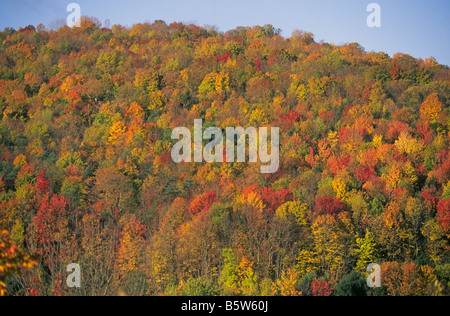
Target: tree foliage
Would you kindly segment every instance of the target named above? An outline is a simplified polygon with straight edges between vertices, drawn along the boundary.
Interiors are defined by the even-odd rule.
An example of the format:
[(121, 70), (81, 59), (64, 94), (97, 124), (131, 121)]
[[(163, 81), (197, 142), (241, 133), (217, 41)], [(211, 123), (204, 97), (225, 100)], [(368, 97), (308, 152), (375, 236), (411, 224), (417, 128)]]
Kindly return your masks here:
[[(311, 33), (297, 30), (287, 39), (272, 25), (236, 28), (227, 32), (180, 23), (139, 23), (130, 28), (118, 25), (103, 29), (97, 19), (83, 17), (80, 27), (49, 30), (42, 26), (0, 31), (0, 229), (11, 233), (1, 233), (0, 293), (14, 295), (287, 295), (370, 295), (362, 284), (369, 263), (381, 264), (384, 284), (379, 293), (390, 295), (449, 295), (448, 273), (450, 226), (450, 161), (449, 138), (450, 70), (433, 59), (419, 60), (408, 55), (367, 52), (357, 43), (338, 45), (315, 41)], [(280, 168), (276, 174), (261, 175), (259, 163), (174, 163), (171, 158), (173, 128), (183, 126), (192, 129), (194, 119), (203, 119), (203, 127), (280, 127)], [(65, 288), (66, 266), (71, 263), (80, 263), (84, 282), (81, 289)]]

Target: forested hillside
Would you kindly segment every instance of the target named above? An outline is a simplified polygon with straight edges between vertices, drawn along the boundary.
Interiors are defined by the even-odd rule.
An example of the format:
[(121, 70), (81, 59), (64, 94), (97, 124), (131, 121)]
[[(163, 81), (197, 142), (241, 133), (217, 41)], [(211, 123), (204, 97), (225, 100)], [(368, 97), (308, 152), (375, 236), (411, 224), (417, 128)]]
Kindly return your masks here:
[[(116, 25), (106, 30), (93, 18), (82, 18), (81, 27), (47, 30), (42, 26), (0, 31), (0, 232), (0, 294), (25, 295), (448, 295), (450, 278), (449, 242), (450, 232), (450, 70), (433, 58), (422, 60), (400, 53), (391, 57), (381, 52), (367, 52), (356, 43), (339, 46), (315, 41), (312, 34), (298, 30), (286, 39), (272, 26), (241, 27), (222, 34), (213, 28), (158, 21), (129, 28)], [(259, 163), (173, 163), (171, 156), (173, 128), (181, 126), (193, 129), (194, 119), (203, 119), (203, 127), (280, 127), (280, 168), (276, 174), (261, 174)], [(383, 288), (368, 289), (366, 267), (373, 262), (381, 265)], [(79, 263), (82, 274), (82, 288), (69, 289), (66, 284), (68, 264)]]

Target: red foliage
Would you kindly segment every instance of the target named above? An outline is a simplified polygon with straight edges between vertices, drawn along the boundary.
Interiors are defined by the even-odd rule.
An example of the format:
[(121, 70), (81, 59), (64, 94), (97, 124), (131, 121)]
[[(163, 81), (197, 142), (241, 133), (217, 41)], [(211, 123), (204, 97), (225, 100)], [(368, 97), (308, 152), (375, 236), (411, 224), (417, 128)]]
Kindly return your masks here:
[(283, 189), (279, 191), (276, 191), (271, 188), (263, 188), (261, 192), (262, 196), (262, 199), (265, 205), (265, 209), (270, 215), (274, 214), (277, 209), (282, 205), (287, 202), (292, 200), (293, 199), (293, 195), (291, 191), (289, 190)]
[(442, 227), (446, 233), (446, 234), (450, 234), (450, 198), (449, 198), (439, 201), (439, 202), (437, 206), (438, 216), (438, 220)]
[(423, 198), (428, 211), (430, 212), (434, 209), (435, 209), (437, 201), (436, 196), (436, 191), (429, 188), (425, 188), (427, 189), (423, 189), (421, 193), (422, 197)]
[(331, 296), (334, 290), (332, 282), (328, 282), (323, 280), (316, 280), (316, 279), (312, 281), (311, 286), (312, 295), (315, 296)]
[(396, 80), (400, 78), (400, 66), (397, 64), (395, 64), (391, 69), (389, 73), (390, 73), (392, 80)]
[(369, 149), (364, 152), (362, 157), (361, 165), (365, 166), (369, 168), (375, 168), (378, 162), (378, 154), (376, 149)]
[(345, 156), (345, 157), (338, 159), (338, 168), (341, 169), (347, 168), (349, 166), (351, 158), (350, 156)]
[(210, 191), (202, 195), (198, 196), (190, 202), (189, 210), (189, 214), (193, 217), (201, 213), (209, 211), (209, 210), (214, 203), (218, 201), (218, 200), (217, 196), (215, 192)]
[(135, 214), (131, 214), (128, 218), (124, 227), (121, 233), (122, 236), (126, 234), (128, 234), (136, 238), (142, 238), (145, 236), (146, 230), (146, 226), (144, 225), (137, 219)]
[(368, 101), (370, 98), (373, 83), (372, 82), (368, 82), (365, 87), (362, 93), (362, 99), (366, 101)]
[(315, 207), (316, 211), (315, 214), (319, 216), (322, 215), (326, 215), (328, 214), (336, 218), (339, 213), (347, 211), (347, 207), (345, 204), (341, 199), (332, 197), (324, 197), (316, 199), (315, 203)]
[(41, 193), (44, 193), (49, 191), (49, 186), (50, 180), (46, 178), (44, 173), (43, 171), (38, 174), (35, 185), (36, 189)]
[(167, 151), (160, 155), (160, 160), (162, 164), (162, 165), (166, 166), (170, 164), (172, 161), (172, 159), (171, 152)]
[(261, 62), (258, 58), (255, 62), (255, 65), (258, 71), (262, 72), (261, 63)]
[(389, 123), (387, 127), (388, 129), (386, 135), (388, 139), (388, 140), (393, 141), (397, 140), (403, 131), (404, 132), (410, 132), (410, 127), (406, 123), (398, 121), (394, 121), (394, 122)]
[(227, 51), (223, 55), (219, 56), (214, 56), (214, 59), (219, 62), (224, 63), (228, 61), (230, 59), (232, 55), (232, 53)]
[(290, 110), (287, 114), (281, 114), (279, 117), (284, 120), (286, 120), (290, 123), (292, 124), (295, 122), (296, 122), (300, 121), (301, 115), (300, 113), (294, 110)]
[(250, 186), (243, 189), (242, 192), (242, 196), (245, 197), (249, 195), (251, 193), (258, 193), (261, 198), (260, 190), (261, 192), (259, 185), (257, 184), (254, 185)]
[(342, 158), (337, 158), (333, 156), (331, 156), (327, 161), (326, 163), (327, 167), (332, 173), (335, 177), (339, 172), (339, 171), (349, 166), (351, 158), (350, 156), (346, 156)]
[(396, 188), (392, 193), (393, 198), (397, 200), (398, 201), (402, 201), (400, 200), (406, 201), (409, 195), (408, 190), (404, 188)]
[(46, 200), (43, 201), (39, 210), (34, 218), (37, 236), (40, 243), (43, 244), (50, 243), (56, 241), (55, 233), (57, 232), (59, 225), (60, 221), (66, 216), (67, 212), (66, 207), (68, 204), (67, 200), (63, 196), (53, 195), (50, 201)]
[(355, 175), (359, 182), (363, 185), (368, 181), (372, 179), (376, 174), (374, 168), (370, 167), (361, 166), (356, 169)]
[(50, 185), (49, 187), (50, 180), (46, 178), (44, 173), (42, 170), (37, 176), (36, 181), (34, 186), (35, 188), (36, 196), (36, 200), (38, 204), (43, 200), (47, 200), (49, 195)]
[(72, 102), (76, 103), (80, 101), (81, 101), (81, 96), (79, 92), (75, 90), (71, 90), (68, 94), (68, 98), (72, 100)]
[(36, 31), (35, 27), (33, 25), (29, 25), (23, 28), (19, 28), (18, 32), (21, 33), (32, 33)]
[(309, 148), (309, 154), (306, 156), (305, 161), (312, 167), (310, 168), (315, 168), (317, 166), (318, 160), (316, 156), (314, 155), (314, 151), (312, 147)]
[(319, 115), (319, 116), (325, 124), (331, 124), (335, 121), (336, 117), (336, 114), (332, 111), (329, 111), (325, 112), (321, 112)]
[(18, 172), (17, 179), (24, 178), (22, 177), (27, 177), (33, 174), (34, 172), (34, 168), (31, 166), (27, 164)]
[(344, 126), (344, 128), (343, 126), (339, 132), (339, 140), (342, 142), (344, 142), (348, 140), (349, 138), (349, 130), (348, 128)]
[(427, 145), (431, 143), (432, 139), (432, 130), (429, 129), (429, 124), (427, 123), (422, 123), (417, 126), (416, 130), (418, 134), (422, 135), (424, 141)]
[(437, 154), (437, 158), (440, 163), (437, 167), (436, 171), (434, 172), (434, 176), (437, 181), (442, 184), (446, 184), (450, 179), (450, 151), (446, 149), (444, 149)]
[(293, 124), (301, 120), (301, 114), (298, 112), (294, 110), (292, 110), (287, 113), (288, 114), (283, 114), (279, 115), (280, 121), (280, 127), (283, 131), (287, 131), (292, 128)]

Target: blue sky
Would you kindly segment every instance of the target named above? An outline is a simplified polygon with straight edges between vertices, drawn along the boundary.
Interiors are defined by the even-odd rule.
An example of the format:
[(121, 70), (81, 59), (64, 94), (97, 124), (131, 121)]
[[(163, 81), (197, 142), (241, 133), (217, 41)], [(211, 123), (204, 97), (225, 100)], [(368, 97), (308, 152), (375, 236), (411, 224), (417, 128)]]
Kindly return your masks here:
[[(424, 59), (433, 56), (442, 64), (450, 65), (450, 0), (444, 0), (271, 0), (126, 0), (0, 0), (0, 29), (7, 27), (17, 28), (30, 24), (37, 25), (41, 23), (47, 26), (58, 20), (65, 20), (69, 14), (65, 9), (70, 2), (77, 2), (81, 7), (82, 15), (95, 16), (102, 22), (109, 19), (111, 24), (120, 24), (128, 26), (142, 22), (152, 22), (158, 18), (169, 23), (173, 21), (217, 26), (221, 32), (241, 26), (249, 26), (271, 24), (283, 30), (282, 36), (289, 37), (294, 29), (301, 29), (314, 33), (317, 41), (323, 40), (335, 44), (358, 42), (368, 51), (383, 51), (392, 55), (397, 52), (407, 53), (415, 57)], [(371, 1), (381, 5), (382, 28), (367, 28), (366, 20), (369, 13), (365, 10)]]

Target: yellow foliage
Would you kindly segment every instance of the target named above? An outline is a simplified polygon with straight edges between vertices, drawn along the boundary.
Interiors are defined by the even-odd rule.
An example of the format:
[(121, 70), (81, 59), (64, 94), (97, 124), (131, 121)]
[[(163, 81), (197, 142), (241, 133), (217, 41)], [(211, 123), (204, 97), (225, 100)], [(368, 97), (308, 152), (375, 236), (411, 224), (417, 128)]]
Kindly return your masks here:
[(247, 120), (248, 120), (250, 125), (253, 126), (264, 126), (268, 124), (268, 121), (267, 116), (263, 111), (259, 109), (255, 109), (255, 110), (250, 113), (252, 114), (247, 115)]
[(379, 148), (383, 143), (383, 136), (381, 135), (376, 135), (374, 138), (372, 143), (374, 148)]
[(195, 52), (195, 57), (198, 58), (205, 58), (212, 57), (218, 54), (220, 47), (219, 43), (217, 43), (217, 39), (211, 38), (206, 40), (202, 43), (202, 44), (198, 46)]
[(19, 155), (14, 159), (13, 164), (15, 167), (22, 166), (26, 165), (27, 164), (27, 160), (25, 156), (26, 155), (21, 154)]
[(423, 144), (416, 139), (411, 136), (408, 132), (402, 132), (399, 138), (395, 143), (396, 148), (397, 148), (400, 153), (409, 154), (416, 154), (422, 152), (423, 148)]
[(134, 83), (136, 87), (142, 88), (145, 92), (149, 93), (158, 91), (160, 87), (160, 79), (161, 81), (160, 75), (156, 72), (152, 70), (138, 70), (135, 77), (135, 81)]
[(145, 230), (145, 226), (143, 225), (133, 215), (128, 218), (121, 219), (121, 223), (125, 225), (122, 231), (122, 236), (119, 247), (117, 255), (117, 265), (119, 272), (119, 276), (123, 276), (130, 272), (138, 270), (138, 262), (142, 259), (143, 251), (144, 240), (143, 235)]
[(73, 74), (75, 75), (68, 76), (62, 83), (60, 88), (62, 92), (66, 93), (69, 92), (77, 86), (84, 83), (84, 76), (82, 75), (77, 75)]
[(264, 207), (264, 204), (260, 197), (260, 195), (256, 192), (250, 192), (250, 193), (244, 196), (240, 196), (242, 197), (239, 199), (240, 202), (254, 207), (254, 208), (262, 211)]
[(168, 128), (170, 123), (171, 119), (170, 115), (166, 113), (165, 113), (161, 115), (157, 122), (157, 126), (162, 129)]
[(320, 265), (320, 260), (316, 252), (304, 249), (303, 249), (299, 251), (297, 258), (297, 267), (302, 276), (303, 276), (310, 272), (318, 270)]
[(300, 278), (300, 275), (298, 271), (292, 268), (287, 271), (283, 271), (280, 279), (276, 281), (273, 287), (273, 295), (290, 296), (301, 296), (303, 293), (296, 290), (296, 286)]
[(160, 111), (162, 112), (167, 101), (162, 92), (160, 91), (154, 91), (149, 93), (150, 97), (150, 99), (148, 109), (152, 111)]
[(423, 103), (420, 110), (421, 116), (424, 119), (430, 121), (434, 121), (438, 119), (442, 110), (442, 104), (440, 101), (437, 93), (434, 93), (427, 97), (427, 98)]
[(294, 215), (296, 219), (298, 224), (301, 226), (307, 226), (307, 216), (309, 209), (308, 205), (306, 203), (302, 203), (298, 201), (294, 201), (292, 202), (287, 202), (281, 206), (276, 210), (276, 214), (279, 218), (284, 219), (286, 219), (289, 214), (290, 214)]
[(319, 216), (314, 223), (312, 227), (312, 231), (315, 244), (315, 251), (317, 254), (320, 261), (320, 266), (323, 271), (331, 271), (338, 272), (343, 268), (345, 251), (344, 250), (345, 245), (343, 243), (341, 238), (342, 234), (339, 228), (337, 220), (329, 214), (325, 216)]
[(394, 165), (395, 166), (392, 166), (387, 174), (386, 173), (382, 175), (382, 179), (385, 180), (387, 189), (391, 191), (397, 189), (399, 184), (401, 180), (402, 174), (401, 170), (398, 166)]
[(330, 131), (328, 135), (328, 139), (330, 143), (332, 146), (332, 147), (338, 143), (339, 141), (338, 132), (336, 131), (334, 132)]
[(332, 181), (332, 186), (337, 198), (339, 198), (342, 200), (346, 200), (347, 196), (347, 185), (344, 181), (339, 178), (337, 178)]
[(117, 143), (120, 137), (125, 134), (126, 128), (126, 124), (122, 121), (120, 121), (113, 124), (110, 129), (110, 136), (108, 139), (109, 142), (113, 144)]
[(204, 79), (202, 83), (199, 87), (199, 94), (204, 97), (208, 98), (212, 96), (216, 93), (220, 95), (229, 91), (230, 87), (230, 79), (228, 74), (223, 71), (220, 73), (211, 73), (207, 75)]

